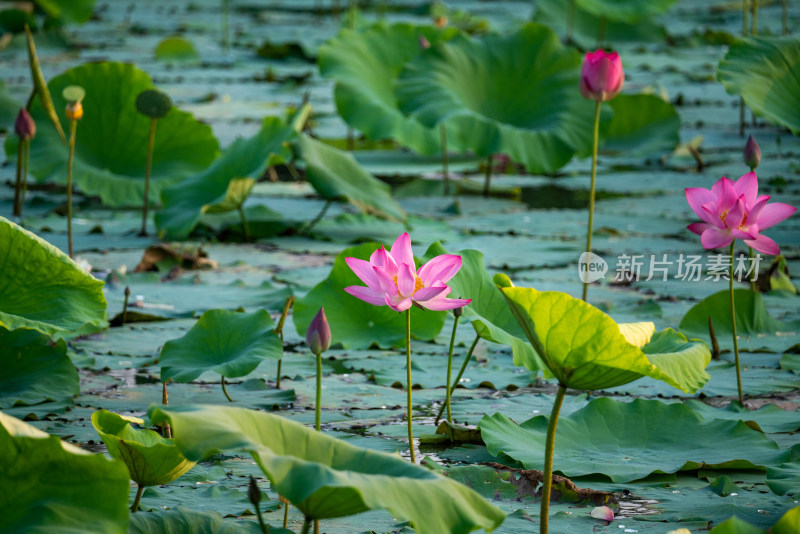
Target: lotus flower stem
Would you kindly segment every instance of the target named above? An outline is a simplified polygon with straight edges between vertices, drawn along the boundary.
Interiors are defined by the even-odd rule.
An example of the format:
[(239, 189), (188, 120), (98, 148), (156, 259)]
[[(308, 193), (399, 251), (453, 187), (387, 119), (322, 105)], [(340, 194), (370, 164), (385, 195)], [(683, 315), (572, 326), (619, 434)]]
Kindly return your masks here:
[(147, 220), (149, 204), (149, 190), (152, 166), (153, 153), (157, 119), (153, 118), (151, 122), (148, 140), (148, 147), (146, 164), (144, 196), (142, 216), (142, 225), (138, 236), (147, 236)]
[(451, 392), (449, 387), (451, 379), (453, 352), (456, 333), (460, 316), (456, 315), (454, 321), (449, 348), (447, 369), (446, 386), (446, 398), (445, 403), (447, 411), (447, 421), (452, 423), (451, 404)]
[(128, 304), (129, 302), (130, 290), (129, 286), (126, 286), (124, 292), (124, 296), (123, 309), (122, 314), (121, 325), (124, 325), (127, 321)]
[(315, 534), (319, 534), (319, 520), (315, 518), (313, 528), (314, 526), (313, 533)]
[[(743, 20), (742, 35), (745, 36), (748, 34), (748, 22), (749, 0), (743, 0), (742, 5), (742, 12)], [(744, 137), (745, 113), (745, 106), (744, 102), (743, 97), (740, 97), (739, 106), (740, 111), (739, 124), (739, 133), (740, 137)]]
[(251, 239), (251, 235), (249, 225), (245, 215), (245, 213), (242, 204), (237, 208), (239, 213), (244, 235), (245, 241), (249, 242)]
[(548, 534), (549, 513), (550, 495), (552, 486), (553, 466), (553, 456), (556, 430), (560, 411), (567, 387), (560, 384), (558, 389), (549, 421), (546, 440), (545, 461), (540, 518), (540, 534)]
[(74, 158), (77, 120), (73, 118), (70, 122), (69, 156), (68, 157), (67, 182), (67, 220), (68, 242), (68, 252), (70, 258), (74, 258), (72, 226), (72, 170)]
[(135, 513), (138, 511), (140, 503), (141, 498), (143, 493), (144, 487), (143, 485), (139, 484), (138, 487), (134, 502), (131, 508), (131, 513)]
[[(168, 396), (167, 388), (167, 384), (170, 379), (168, 379), (163, 382), (162, 389), (162, 405), (167, 406), (169, 401)], [(171, 440), (172, 436), (171, 427), (169, 423), (165, 422), (163, 424), (163, 429), (164, 437)]]
[(440, 123), (440, 132), (442, 152), (442, 168), (444, 184), (444, 194), (449, 196), (450, 192), (449, 165), (447, 143), (446, 129), (444, 123)]
[(24, 144), (24, 152), (23, 157), (24, 167), (22, 175), (22, 188), (20, 206), (20, 217), (22, 214), (22, 209), (25, 203), (26, 196), (27, 192), (28, 182), (27, 178), (28, 170), (29, 159), (30, 149), (30, 145), (31, 141), (27, 140)]
[(268, 534), (271, 529), (265, 524), (262, 515), (259, 504), (257, 502), (255, 505), (257, 516), (259, 524), (262, 534)]
[(321, 352), (315, 353), (316, 359), (316, 392), (315, 415), (315, 427), (317, 431), (321, 431), (321, 391), (322, 385), (321, 381), (322, 375), (322, 361)]
[(286, 501), (285, 500), (284, 505), (284, 510), (283, 527), (285, 530), (288, 526), (289, 503), (290, 502)]
[[(756, 284), (755, 280), (757, 279), (757, 272), (755, 272), (751, 275), (749, 283), (751, 291), (756, 291)], [(748, 247), (749, 249), (749, 256), (751, 265), (754, 265), (754, 261), (755, 257), (754, 249), (752, 247)], [(755, 268), (757, 271), (757, 263)]]
[(729, 282), (730, 300), (731, 322), (733, 337), (733, 344), (735, 360), (737, 384), (739, 402), (744, 406), (744, 401), (742, 388), (739, 353), (738, 346), (735, 310), (733, 280), (734, 269), (733, 268), (733, 260), (735, 243), (735, 239), (730, 246), (731, 263), (729, 267)]
[(485, 175), (485, 179), (483, 193), (483, 197), (488, 197), (490, 192), (490, 184), (492, 173), (493, 154), (490, 154), (487, 159)]
[[(464, 361), (455, 379), (449, 389), (449, 394), (452, 395), (460, 381), (461, 378), (469, 362), (478, 342), (480, 339), (480, 335), (476, 335), (476, 336), (468, 351)], [(444, 403), (440, 408), (435, 421), (435, 425), (438, 425), (440, 419), (445, 407)]]
[[(275, 331), (281, 340), (282, 344), (284, 339), (283, 330), (286, 318), (291, 307), (293, 303), (293, 296), (289, 296), (286, 302), (279, 320), (277, 325)], [(280, 389), (281, 376), (282, 358), (278, 360), (277, 369), (276, 388)]]
[(321, 210), (314, 219), (305, 226), (300, 233), (302, 235), (307, 235), (319, 221), (323, 218), (330, 206), (332, 202), (331, 200), (327, 200), (325, 204)]
[(307, 517), (305, 517), (301, 532), (301, 534), (309, 534), (312, 522), (311, 518)]
[(229, 402), (234, 402), (233, 400), (228, 393), (226, 387), (225, 381), (225, 377), (221, 374), (221, 384), (222, 390)]
[(25, 150), (24, 151), (25, 140), (19, 139), (18, 152), (16, 172), (15, 189), (13, 208), (13, 214), (18, 217), (21, 216), (21, 195), (23, 171), (25, 164), (23, 159)]
[(788, 35), (788, 0), (782, 0), (782, 35)]
[[(586, 249), (587, 255), (591, 252), (591, 245), (593, 228), (594, 210), (595, 199), (596, 177), (597, 158), (599, 137), (599, 129), (601, 101), (596, 101), (595, 111), (594, 126), (593, 148), (592, 157), (591, 175), (588, 224), (587, 231)], [(587, 301), (588, 286), (588, 282), (583, 282), (583, 289), (582, 300)]]
[(749, 4), (749, 0), (742, 0), (742, 10), (743, 20), (742, 35), (745, 36), (748, 34), (748, 18)]
[(758, 16), (759, 0), (752, 0), (751, 7), (751, 35), (758, 35)]
[(713, 325), (713, 321), (711, 316), (708, 317), (709, 335), (711, 343), (711, 355), (712, 359), (718, 359), (720, 355), (720, 349)]
[(411, 367), (411, 308), (406, 311), (406, 355), (407, 377), (407, 411), (408, 433), (410, 452), (410, 456), (412, 463), (416, 463), (415, 458), (412, 419), (412, 390)]

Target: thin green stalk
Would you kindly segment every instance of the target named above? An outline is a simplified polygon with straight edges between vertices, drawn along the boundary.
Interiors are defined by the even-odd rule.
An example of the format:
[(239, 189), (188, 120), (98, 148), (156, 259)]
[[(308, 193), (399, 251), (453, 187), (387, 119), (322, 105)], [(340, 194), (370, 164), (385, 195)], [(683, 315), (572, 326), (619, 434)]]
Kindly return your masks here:
[[(162, 405), (167, 406), (168, 404), (168, 397), (167, 384), (170, 379), (163, 382), (162, 389)], [(172, 439), (172, 434), (171, 427), (168, 423), (164, 422), (162, 427), (163, 429), (164, 437), (168, 439)]]
[(455, 315), (449, 348), (446, 384), (446, 399), (445, 403), (447, 411), (447, 421), (452, 423), (451, 404), (451, 394), (449, 386), (451, 382), (451, 375), (454, 345), (456, 333), (460, 317)]
[(288, 522), (289, 504), (287, 500), (284, 504), (284, 510), (283, 527), (285, 530), (288, 526)]
[(788, 35), (788, 0), (782, 0), (782, 35)]
[(22, 172), (24, 164), (23, 160), (24, 154), (24, 146), (25, 140), (20, 138), (18, 146), (18, 150), (16, 172), (15, 188), (13, 208), (13, 212), (14, 216), (20, 216), (21, 213), (20, 204), (22, 181)]
[(415, 458), (412, 421), (412, 390), (411, 367), (411, 313), (411, 309), (406, 310), (406, 347), (407, 383), (407, 411), (408, 433), (410, 451), (410, 455), (412, 463), (416, 463)]
[(230, 43), (229, 36), (229, 0), (222, 0), (221, 13), (221, 38), (223, 49), (227, 51), (229, 48)]
[[(449, 389), (449, 392), (451, 396), (455, 390), (469, 362), (478, 342), (480, 339), (480, 335), (476, 335), (476, 336), (468, 351), (464, 361), (455, 379)], [(438, 425), (440, 419), (445, 408), (445, 403), (440, 408), (435, 421), (435, 425)]]
[(28, 175), (28, 171), (30, 148), (31, 140), (26, 140), (24, 143), (24, 148), (23, 161), (24, 165), (22, 173), (22, 189), (20, 207), (20, 216), (22, 215), (22, 211), (24, 206), (27, 192), (28, 181), (27, 177)]
[(751, 7), (751, 35), (758, 35), (758, 16), (759, 0), (752, 0)]
[(349, 6), (348, 27), (350, 30), (354, 29), (355, 23), (355, 13), (358, 6), (358, 0), (349, 0)]
[(247, 242), (251, 241), (251, 235), (248, 221), (247, 221), (244, 210), (242, 204), (237, 208), (239, 213), (243, 229), (244, 237)]
[(127, 322), (128, 302), (129, 304), (130, 289), (127, 285), (124, 292), (124, 298), (122, 315), (121, 324), (123, 325)]
[(316, 353), (316, 395), (315, 418), (315, 427), (317, 431), (321, 431), (321, 389), (322, 385), (321, 381), (322, 373), (322, 364), (321, 353)]
[[(601, 102), (597, 100), (595, 110), (593, 147), (592, 158), (591, 175), (588, 224), (587, 233), (586, 247), (587, 257), (591, 252), (591, 244), (593, 228), (594, 210), (595, 199), (596, 177), (597, 158), (599, 137), (599, 129)], [(583, 282), (583, 287), (582, 300), (587, 301), (588, 282)]]
[(70, 258), (74, 258), (73, 247), (72, 220), (72, 170), (74, 158), (75, 142), (76, 134), (77, 120), (72, 119), (70, 125), (69, 153), (68, 158), (67, 181), (67, 215), (68, 245), (68, 250)]
[(312, 522), (311, 518), (307, 517), (305, 517), (304, 522), (302, 528), (301, 534), (308, 534), (310, 531), (311, 526)]
[(548, 534), (550, 495), (552, 486), (553, 466), (553, 458), (556, 430), (560, 411), (567, 387), (560, 384), (558, 389), (549, 421), (546, 440), (545, 461), (545, 465), (540, 516), (540, 534)]
[(331, 200), (326, 201), (326, 202), (321, 210), (314, 219), (307, 224), (300, 232), (301, 235), (307, 235), (319, 221), (323, 218), (326, 213), (332, 202)]
[(226, 387), (225, 378), (222, 374), (221, 377), (221, 384), (222, 390), (229, 402), (234, 402), (233, 400), (228, 393)]
[(157, 119), (153, 118), (151, 123), (148, 140), (148, 149), (146, 163), (145, 185), (144, 192), (144, 198), (142, 216), (142, 225), (138, 236), (148, 236), (146, 228), (149, 204), (149, 190), (152, 166), (154, 143), (156, 129)]
[[(289, 296), (285, 304), (275, 330), (281, 341), (282, 345), (284, 340), (283, 328), (289, 311), (293, 303), (293, 296)], [(282, 372), (282, 358), (278, 360), (277, 369), (276, 388), (280, 389), (281, 376)]]
[(134, 502), (131, 508), (131, 513), (135, 513), (138, 511), (140, 503), (141, 498), (143, 493), (144, 487), (143, 485), (139, 485), (137, 491)]
[(490, 184), (492, 173), (493, 154), (490, 154), (487, 159), (485, 175), (485, 179), (483, 193), (483, 197), (488, 197), (490, 193)]
[(440, 132), (442, 152), (442, 162), (444, 185), (444, 194), (449, 196), (450, 192), (449, 165), (449, 161), (447, 147), (447, 142), (446, 129), (444, 123), (440, 123)]
[(742, 5), (743, 26), (742, 31), (742, 35), (745, 36), (748, 34), (748, 18), (749, 4), (749, 0), (743, 0)]
[(731, 261), (729, 269), (729, 283), (731, 320), (733, 336), (733, 343), (735, 360), (737, 384), (739, 402), (744, 406), (744, 401), (742, 389), (738, 344), (735, 311), (733, 279), (733, 261), (735, 241), (730, 245), (730, 251)]
[[(756, 291), (756, 284), (755, 280), (757, 279), (757, 271), (750, 276), (749, 284), (750, 282), (750, 288), (752, 291)], [(751, 266), (754, 266), (755, 253), (753, 248), (749, 246), (749, 254), (750, 262)], [(731, 258), (731, 262), (733, 263), (733, 258)], [(757, 269), (757, 266), (753, 267), (753, 268)]]
[(314, 534), (319, 534), (319, 520), (315, 518), (313, 526), (314, 527), (313, 530)]
[(256, 513), (257, 511), (257, 516), (260, 528), (262, 534), (268, 534), (271, 529), (265, 524), (262, 515), (259, 504), (255, 502)]

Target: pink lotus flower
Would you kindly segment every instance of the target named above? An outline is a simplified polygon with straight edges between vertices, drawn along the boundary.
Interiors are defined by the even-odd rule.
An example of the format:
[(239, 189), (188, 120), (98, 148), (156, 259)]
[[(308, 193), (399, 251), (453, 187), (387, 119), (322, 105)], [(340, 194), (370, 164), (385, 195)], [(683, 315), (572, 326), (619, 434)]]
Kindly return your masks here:
[(579, 86), (581, 94), (586, 98), (600, 102), (613, 99), (622, 89), (624, 82), (624, 73), (618, 53), (614, 52), (608, 54), (599, 48), (596, 52), (588, 52), (585, 57), (581, 72), (581, 78)]
[(700, 235), (703, 248), (712, 249), (729, 245), (736, 239), (741, 239), (752, 248), (769, 255), (778, 255), (780, 251), (778, 245), (771, 239), (759, 233), (786, 219), (795, 212), (796, 208), (784, 203), (776, 203), (768, 204), (769, 195), (758, 195), (758, 181), (755, 172), (749, 172), (735, 182), (727, 178), (723, 177), (713, 185), (711, 190), (700, 188), (686, 188), (686, 197), (691, 209), (705, 222), (689, 224), (687, 228), (694, 233)]
[(386, 305), (395, 311), (400, 312), (407, 310), (414, 304), (418, 306), (437, 311), (454, 309), (469, 304), (472, 299), (450, 299), (446, 298), (452, 289), (445, 284), (459, 271), (463, 261), (459, 255), (446, 254), (435, 257), (415, 271), (415, 264), (409, 234), (404, 232), (397, 239), (388, 253), (383, 246), (371, 255), (369, 262), (351, 257), (344, 258), (348, 265), (367, 286), (352, 286), (345, 288), (346, 292), (368, 303), (379, 306)]
[(306, 334), (306, 342), (313, 354), (320, 354), (326, 351), (330, 346), (332, 338), (330, 327), (323, 308), (321, 308), (309, 325)]

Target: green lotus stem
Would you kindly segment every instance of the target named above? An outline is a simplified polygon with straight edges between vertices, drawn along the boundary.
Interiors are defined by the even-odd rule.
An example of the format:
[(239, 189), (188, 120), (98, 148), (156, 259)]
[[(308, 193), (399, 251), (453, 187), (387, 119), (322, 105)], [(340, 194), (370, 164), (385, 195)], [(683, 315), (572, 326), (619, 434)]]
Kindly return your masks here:
[(492, 168), (493, 156), (494, 155), (490, 154), (487, 159), (485, 175), (485, 179), (483, 191), (483, 196), (488, 197), (490, 193), (490, 184), (492, 173)]
[[(476, 336), (468, 351), (464, 361), (455, 379), (449, 389), (449, 394), (452, 395), (460, 381), (461, 378), (469, 362), (478, 342), (480, 339), (480, 335), (476, 335)], [(444, 403), (440, 408), (435, 421), (435, 425), (438, 425), (440, 419), (445, 407)]]
[[(755, 280), (757, 279), (757, 271), (751, 275), (749, 282), (751, 291), (756, 291), (756, 284)], [(752, 247), (748, 247), (749, 249), (749, 255), (751, 266), (753, 266), (755, 257), (754, 249)], [(733, 263), (733, 258), (731, 260)], [(753, 268), (757, 268), (757, 266)]]
[(559, 414), (566, 390), (566, 386), (560, 384), (558, 389), (549, 421), (546, 440), (545, 460), (540, 518), (540, 534), (548, 534), (549, 513), (550, 495), (552, 486), (553, 466), (553, 457), (555, 441), (555, 437)]
[(447, 147), (447, 142), (446, 129), (444, 123), (440, 123), (440, 134), (442, 150), (442, 164), (444, 184), (444, 194), (449, 196), (450, 192), (449, 165), (449, 161)]
[(70, 124), (69, 154), (68, 157), (67, 182), (67, 219), (68, 241), (68, 250), (70, 258), (74, 258), (73, 247), (72, 220), (72, 169), (73, 165), (76, 135), (77, 119), (71, 119)]
[(452, 363), (455, 338), (460, 316), (455, 316), (449, 347), (447, 371), (446, 386), (446, 399), (445, 403), (447, 411), (447, 421), (452, 423), (451, 404), (451, 394), (449, 385), (451, 380)]
[(751, 35), (758, 35), (758, 14), (759, 0), (752, 0), (751, 7)]
[[(587, 257), (591, 250), (591, 244), (593, 228), (594, 210), (595, 199), (596, 177), (597, 158), (599, 137), (599, 130), (601, 101), (596, 101), (594, 124), (594, 130), (591, 175), (588, 224), (586, 246)], [(588, 286), (588, 282), (584, 282), (583, 287), (582, 300), (587, 301)]]
[(225, 381), (225, 377), (221, 374), (221, 384), (222, 390), (229, 402), (234, 402), (233, 400), (228, 393), (226, 387)]
[(735, 241), (731, 243), (730, 250), (731, 262), (729, 268), (729, 280), (730, 302), (731, 320), (733, 336), (733, 343), (735, 360), (737, 384), (739, 402), (744, 406), (744, 401), (742, 388), (739, 353), (738, 346), (736, 321), (735, 312), (733, 281), (733, 261)]
[(743, 26), (742, 31), (742, 35), (745, 36), (748, 34), (748, 18), (749, 4), (749, 0), (743, 0), (742, 4)]
[(152, 166), (153, 153), (154, 149), (154, 142), (156, 129), (157, 119), (153, 118), (151, 122), (148, 140), (148, 148), (146, 164), (145, 184), (144, 193), (144, 197), (142, 217), (142, 225), (138, 236), (148, 236), (146, 229), (149, 204), (149, 190)]
[[(163, 382), (162, 389), (162, 405), (167, 406), (169, 401), (168, 399), (167, 384), (170, 379)], [(163, 427), (164, 437), (168, 439), (172, 438), (171, 426), (167, 422), (163, 422)]]
[(788, 35), (788, 0), (782, 0), (782, 35)]
[(283, 527), (285, 530), (288, 526), (289, 503), (287, 502), (285, 503), (284, 504), (284, 510)]
[(121, 325), (123, 325), (127, 322), (128, 302), (129, 302), (130, 290), (129, 286), (126, 286), (124, 292), (123, 312), (122, 313)]
[(304, 522), (302, 528), (301, 534), (307, 534), (310, 532), (311, 524), (312, 523), (311, 518), (307, 517), (305, 517)]
[(26, 141), (20, 138), (18, 146), (18, 153), (16, 170), (15, 191), (14, 195), (13, 212), (14, 216), (21, 216), (21, 198), (22, 180), (24, 164), (23, 160), (25, 151), (24, 146)]
[(597, 47), (600, 48), (603, 43), (605, 39), (606, 32), (607, 26), (607, 20), (605, 17), (601, 17), (598, 24)]
[[(742, 31), (742, 35), (745, 36), (748, 34), (748, 22), (749, 0), (743, 0), (742, 4), (743, 26)], [(745, 106), (744, 101), (742, 97), (740, 97), (739, 106), (740, 111), (739, 124), (739, 133), (740, 137), (744, 137), (745, 113)]]
[(406, 354), (407, 376), (407, 411), (408, 433), (410, 452), (410, 456), (412, 463), (416, 463), (415, 458), (412, 421), (412, 390), (411, 367), (411, 309), (406, 310)]
[(20, 217), (22, 214), (22, 210), (24, 206), (27, 192), (28, 182), (27, 178), (28, 172), (29, 159), (30, 149), (30, 140), (26, 140), (24, 143), (24, 151), (23, 158), (24, 166), (22, 174), (22, 188), (20, 206)]
[(572, 39), (572, 34), (574, 25), (575, 9), (575, 0), (569, 0), (568, 5), (567, 17), (566, 24), (566, 32), (565, 39), (566, 43), (570, 43)]
[(322, 385), (321, 381), (322, 375), (322, 364), (321, 353), (316, 353), (316, 395), (315, 418), (315, 427), (317, 431), (321, 431), (321, 389)]
[(239, 213), (243, 229), (245, 241), (249, 242), (251, 239), (251, 235), (249, 225), (245, 215), (245, 213), (242, 204), (237, 208)]
[[(277, 327), (276, 325), (275, 331), (281, 340), (282, 345), (283, 344), (284, 338), (283, 329), (287, 315), (293, 303), (293, 296), (290, 295), (285, 304), (283, 309)], [(277, 369), (276, 388), (280, 389), (282, 361), (282, 358), (278, 360)]]
[(319, 534), (319, 520), (315, 518), (313, 528), (314, 526), (314, 531), (313, 529), (314, 534)]
[(321, 210), (314, 219), (307, 224), (300, 233), (301, 235), (305, 235), (309, 233), (314, 226), (323, 218), (330, 206), (332, 202), (331, 200), (327, 200), (325, 204)]
[(352, 30), (355, 25), (355, 12), (358, 6), (358, 0), (349, 0), (348, 28)]
[(259, 504), (255, 502), (256, 513), (257, 511), (257, 516), (259, 524), (262, 534), (268, 534), (271, 529), (264, 522), (260, 508)]
[(138, 511), (140, 503), (144, 488), (144, 486), (140, 484), (138, 487), (134, 502), (131, 508), (131, 513), (135, 513)]
[(222, 0), (221, 11), (221, 37), (222, 45), (224, 50), (228, 50), (229, 48), (229, 0)]

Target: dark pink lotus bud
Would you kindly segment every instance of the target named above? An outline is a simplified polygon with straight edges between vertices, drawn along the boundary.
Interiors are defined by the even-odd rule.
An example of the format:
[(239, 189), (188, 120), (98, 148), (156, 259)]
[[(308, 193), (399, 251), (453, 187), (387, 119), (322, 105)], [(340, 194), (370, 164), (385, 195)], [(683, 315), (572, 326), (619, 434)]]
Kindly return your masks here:
[(581, 78), (579, 86), (581, 94), (586, 98), (600, 102), (613, 99), (622, 89), (624, 82), (624, 72), (619, 55), (615, 52), (608, 54), (602, 50), (586, 53), (581, 73)]
[(421, 50), (425, 50), (431, 47), (431, 43), (428, 40), (424, 35), (419, 35), (419, 45)]
[(746, 143), (744, 150), (744, 161), (751, 171), (755, 169), (759, 165), (761, 158), (761, 150), (758, 144), (751, 134)]
[(321, 308), (310, 324), (306, 333), (306, 341), (313, 354), (320, 354), (328, 349), (331, 343), (331, 334), (330, 327), (324, 312), (324, 308)]
[(15, 132), (21, 140), (30, 140), (36, 135), (36, 127), (35, 122), (29, 113), (25, 108), (22, 108), (17, 116), (15, 124)]

